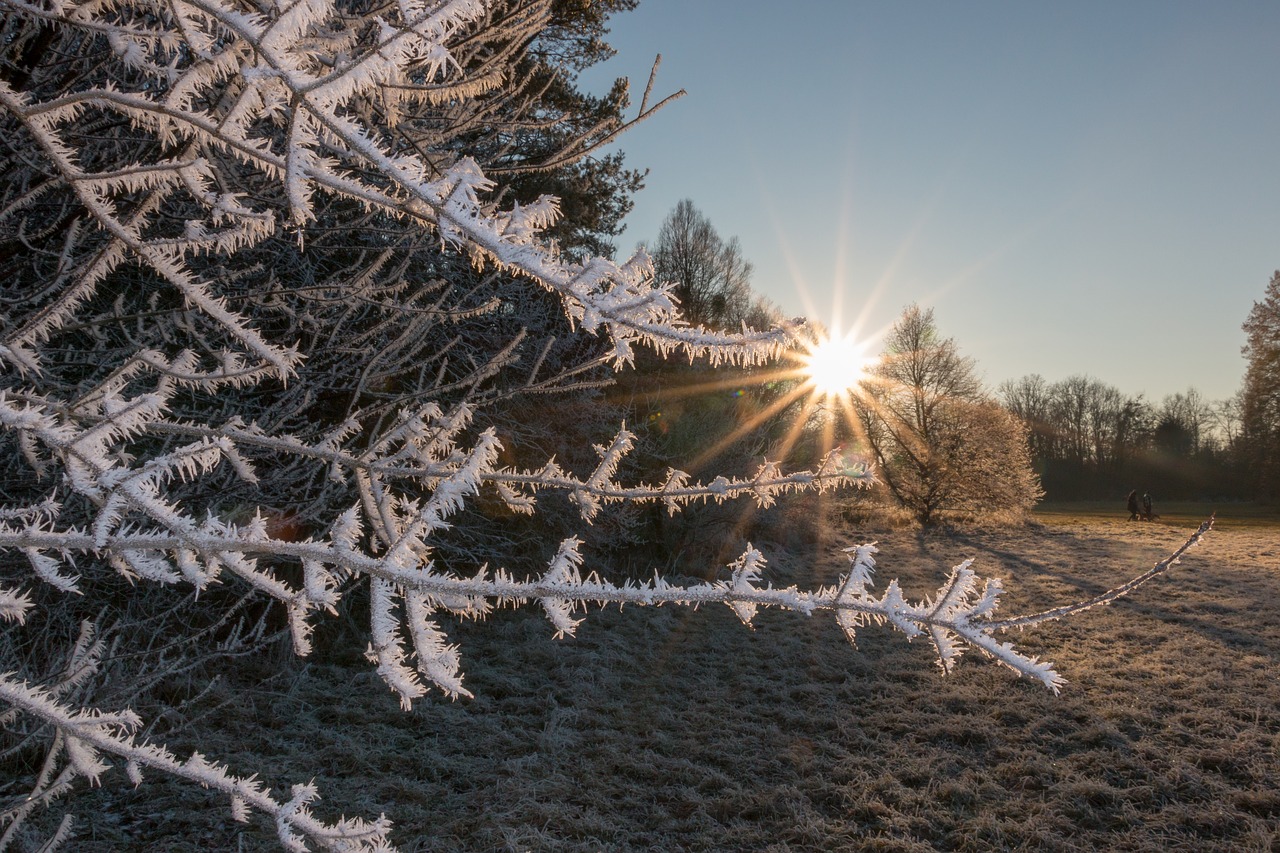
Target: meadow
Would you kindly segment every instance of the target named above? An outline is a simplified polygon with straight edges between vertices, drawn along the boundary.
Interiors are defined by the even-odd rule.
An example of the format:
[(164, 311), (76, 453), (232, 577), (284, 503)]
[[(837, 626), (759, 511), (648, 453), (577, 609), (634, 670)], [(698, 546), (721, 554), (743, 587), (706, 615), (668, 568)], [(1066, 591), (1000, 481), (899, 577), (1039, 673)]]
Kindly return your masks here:
[[(574, 639), (556, 642), (546, 621), (529, 607), (455, 627), (473, 700), (421, 702), (408, 714), (357, 652), (354, 635), (306, 663), (268, 656), (255, 663), (269, 679), (250, 688), (226, 678), (186, 713), (217, 714), (224, 742), (201, 741), (205, 751), (242, 772), (265, 764), (272, 788), (314, 778), (324, 796), (316, 812), (392, 816), (404, 851), (854, 850), (1269, 851), (1280, 841), (1280, 517), (1240, 504), (1218, 508), (1218, 527), (1170, 573), (1118, 603), (1014, 637), (1020, 647), (1053, 661), (1068, 682), (1059, 697), (972, 653), (951, 676), (941, 676), (928, 646), (877, 626), (862, 629), (857, 650), (844, 640), (833, 619), (763, 611), (750, 631), (726, 608), (593, 611)], [(878, 541), (878, 588), (896, 576), (913, 599), (931, 593), (959, 559), (975, 555), (978, 574), (1005, 579), (1002, 614), (1022, 613), (1088, 597), (1148, 568), (1187, 538), (1207, 506), (1157, 506), (1158, 522), (1128, 523), (1121, 506), (1047, 505), (1026, 528), (929, 532), (858, 525), (780, 526), (775, 540), (755, 543), (772, 555), (774, 585), (832, 583), (847, 564), (838, 545)], [(209, 793), (152, 776), (135, 793), (118, 775), (80, 803), (76, 850), (278, 850), (271, 827), (230, 822), (226, 804)]]

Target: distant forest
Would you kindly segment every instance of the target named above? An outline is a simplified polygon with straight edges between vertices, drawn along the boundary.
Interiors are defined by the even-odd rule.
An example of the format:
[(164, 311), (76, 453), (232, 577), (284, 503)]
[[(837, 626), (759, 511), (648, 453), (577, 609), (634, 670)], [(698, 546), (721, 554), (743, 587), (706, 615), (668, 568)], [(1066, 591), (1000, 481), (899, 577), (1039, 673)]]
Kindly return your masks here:
[(1269, 504), (1280, 500), (1280, 274), (1278, 270), (1242, 324), (1247, 340), (1242, 352), (1247, 366), (1239, 392), (1227, 400), (1208, 401), (1194, 389), (1167, 397), (1157, 404), (1123, 393), (1091, 377), (1075, 376), (1052, 384), (1035, 374), (1002, 384), (997, 391), (1003, 404), (1028, 425), (1031, 452), (1048, 499), (1121, 499), (1132, 489), (1149, 492), (1159, 500), (1255, 500)]
[(1036, 374), (1000, 384), (997, 392), (1002, 404), (1027, 424), (1033, 462), (1048, 500), (1122, 500), (1131, 489), (1149, 493), (1157, 500), (1245, 500), (1254, 498), (1254, 483), (1245, 468), (1241, 440), (1241, 405), (1238, 397), (1209, 402), (1194, 388), (1154, 403), (1140, 395), (1127, 395), (1099, 379), (1077, 375), (1053, 383)]

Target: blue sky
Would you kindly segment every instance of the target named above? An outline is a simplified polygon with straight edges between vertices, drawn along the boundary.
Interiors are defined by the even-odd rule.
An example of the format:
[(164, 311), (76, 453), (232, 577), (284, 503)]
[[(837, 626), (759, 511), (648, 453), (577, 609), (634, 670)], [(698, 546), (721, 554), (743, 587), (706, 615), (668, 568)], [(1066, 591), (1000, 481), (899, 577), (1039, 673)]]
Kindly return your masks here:
[(941, 330), (975, 358), (990, 385), (1036, 371), (1052, 381), (1083, 372), (1153, 400), (1193, 385), (1212, 399), (1232, 395), (1243, 376), (1241, 324), (1280, 263), (1280, 11), (1278, 3), (1088, 2), (764, 2), (760, 0), (642, 0), (638, 10), (615, 17), (609, 39), (620, 55), (583, 78), (589, 89), (602, 92), (612, 77), (629, 76), (637, 105), (655, 53), (664, 55), (655, 95), (685, 88), (689, 94), (622, 138), (629, 165), (651, 170), (618, 248), (623, 253), (656, 235), (661, 220), (680, 198), (691, 198), (725, 237), (737, 235), (755, 267), (754, 287), (787, 312), (875, 334), (912, 302), (933, 307)]

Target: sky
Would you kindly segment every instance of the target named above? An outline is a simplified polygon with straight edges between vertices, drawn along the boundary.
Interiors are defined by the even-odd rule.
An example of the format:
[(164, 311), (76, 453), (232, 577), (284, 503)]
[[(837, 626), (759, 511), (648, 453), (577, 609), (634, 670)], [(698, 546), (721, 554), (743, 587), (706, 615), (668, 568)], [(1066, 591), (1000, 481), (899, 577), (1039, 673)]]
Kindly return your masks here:
[(1233, 395), (1244, 374), (1242, 323), (1280, 263), (1280, 2), (1260, 2), (838, 2), (834, 0), (642, 0), (637, 10), (614, 17), (608, 39), (619, 55), (582, 76), (583, 87), (602, 94), (615, 76), (631, 77), (634, 114), (656, 53), (662, 56), (654, 97), (684, 88), (688, 94), (621, 138), (629, 167), (650, 171), (617, 245), (622, 256), (654, 236), (676, 202), (689, 197), (724, 237), (737, 236), (754, 267), (753, 286), (790, 316), (804, 316), (867, 337), (883, 332), (910, 302), (933, 308), (938, 329), (974, 359), (988, 385), (1038, 372), (1051, 382), (1082, 373), (1153, 401), (1193, 386), (1212, 400)]

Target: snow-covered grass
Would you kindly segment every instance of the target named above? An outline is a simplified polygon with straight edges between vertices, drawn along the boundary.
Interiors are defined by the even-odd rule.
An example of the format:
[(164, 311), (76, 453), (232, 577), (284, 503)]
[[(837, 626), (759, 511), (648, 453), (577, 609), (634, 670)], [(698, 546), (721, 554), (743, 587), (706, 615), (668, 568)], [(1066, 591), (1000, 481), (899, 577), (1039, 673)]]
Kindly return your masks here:
[[(555, 641), (545, 619), (529, 608), (453, 628), (463, 645), (472, 700), (421, 702), (409, 713), (346, 642), (318, 640), (315, 655), (263, 684), (231, 679), (205, 705), (218, 703), (225, 743), (201, 746), (239, 770), (266, 764), (281, 775), (272, 785), (314, 777), (327, 799), (371, 817), (384, 810), (397, 824), (393, 837), (405, 851), (452, 850), (1270, 850), (1280, 839), (1280, 618), (1280, 545), (1273, 526), (1225, 524), (1166, 577), (1115, 604), (1016, 638), (1021, 647), (1050, 658), (1069, 682), (1060, 697), (991, 663), (971, 660), (944, 679), (926, 643), (907, 644), (887, 628), (863, 628), (856, 651), (842, 641), (835, 621), (764, 610), (750, 631), (725, 607), (609, 610), (592, 616), (571, 640)], [(837, 545), (877, 539), (884, 565), (912, 589), (934, 588), (960, 556), (977, 555), (975, 569), (1007, 579), (1005, 613), (1027, 612), (1103, 591), (1171, 552), (1191, 531), (1175, 523), (1138, 524), (1055, 508), (1027, 528), (938, 532), (780, 527), (769, 578), (776, 583), (828, 584), (849, 565)], [(102, 816), (80, 823), (76, 850), (276, 850), (272, 827), (230, 823), (222, 799), (156, 777), (136, 793), (109, 782), (95, 796)]]

